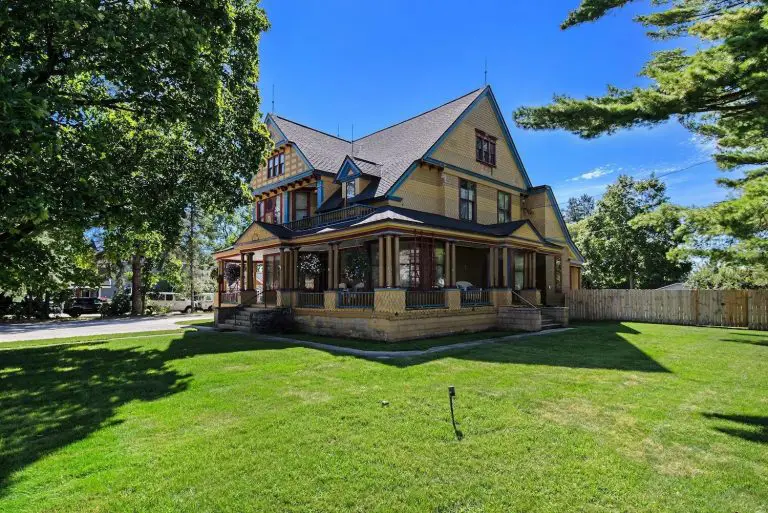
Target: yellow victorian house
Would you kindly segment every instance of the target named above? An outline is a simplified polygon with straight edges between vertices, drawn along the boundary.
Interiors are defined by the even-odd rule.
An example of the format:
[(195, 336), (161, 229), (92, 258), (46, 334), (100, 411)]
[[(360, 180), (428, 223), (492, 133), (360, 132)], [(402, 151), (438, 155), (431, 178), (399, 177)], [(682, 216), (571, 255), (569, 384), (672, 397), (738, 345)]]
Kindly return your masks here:
[(317, 334), (340, 335), (390, 341), (493, 328), (536, 330), (547, 326), (568, 324), (563, 292), (580, 286), (582, 257), (572, 241), (550, 187), (533, 185), (518, 153), (490, 87), (485, 87), (394, 125), (350, 142), (272, 114), (266, 120), (275, 148), (253, 178), (254, 221), (233, 246), (214, 254), (219, 266), (219, 292), (216, 299), (216, 325), (245, 330), (257, 330), (270, 311), (290, 312), (298, 329)]

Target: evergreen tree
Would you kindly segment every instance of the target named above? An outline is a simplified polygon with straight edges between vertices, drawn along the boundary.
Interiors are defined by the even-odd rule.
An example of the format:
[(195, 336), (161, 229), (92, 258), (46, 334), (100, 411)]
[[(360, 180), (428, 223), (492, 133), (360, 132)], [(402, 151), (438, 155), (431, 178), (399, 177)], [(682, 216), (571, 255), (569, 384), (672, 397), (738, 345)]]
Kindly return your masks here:
[[(743, 169), (743, 177), (719, 179), (719, 183), (733, 192), (727, 201), (686, 213), (686, 254), (704, 257), (716, 265), (768, 266), (768, 71), (768, 4), (764, 1), (734, 0), (677, 0), (657, 2), (668, 7), (637, 17), (636, 21), (651, 29), (648, 36), (655, 39), (696, 38), (701, 42), (693, 51), (675, 49), (656, 52), (640, 73), (651, 82), (648, 86), (624, 89), (610, 85), (605, 96), (576, 99), (562, 95), (555, 96), (552, 105), (537, 107), (524, 107), (515, 112), (516, 122), (523, 127), (537, 129), (566, 129), (585, 138), (592, 138), (625, 128), (655, 125), (675, 118), (692, 131), (717, 143), (714, 159), (723, 170)], [(582, 0), (581, 5), (571, 13), (562, 25), (563, 29), (599, 19), (609, 11), (627, 4), (633, 0)]]

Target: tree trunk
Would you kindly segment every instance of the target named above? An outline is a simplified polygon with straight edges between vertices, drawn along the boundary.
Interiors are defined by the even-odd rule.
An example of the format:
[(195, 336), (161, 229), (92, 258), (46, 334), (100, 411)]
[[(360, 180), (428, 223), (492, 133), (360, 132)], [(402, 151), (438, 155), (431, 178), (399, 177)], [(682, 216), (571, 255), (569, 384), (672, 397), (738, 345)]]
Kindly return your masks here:
[(144, 310), (143, 300), (141, 290), (142, 286), (142, 271), (141, 258), (138, 254), (134, 254), (131, 261), (132, 269), (132, 291), (131, 300), (132, 304), (131, 309), (131, 315), (134, 316), (142, 315)]

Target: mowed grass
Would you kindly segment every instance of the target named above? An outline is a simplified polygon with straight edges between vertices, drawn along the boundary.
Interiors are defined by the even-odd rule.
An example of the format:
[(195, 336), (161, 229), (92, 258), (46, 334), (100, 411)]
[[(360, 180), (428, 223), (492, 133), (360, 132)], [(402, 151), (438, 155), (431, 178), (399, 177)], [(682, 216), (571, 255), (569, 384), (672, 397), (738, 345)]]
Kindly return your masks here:
[[(0, 511), (102, 512), (310, 511), (411, 512), (610, 511), (765, 512), (768, 494), (768, 332), (617, 323), (584, 325), (570, 331), (419, 358), (372, 361), (238, 335), (195, 332), (64, 345), (10, 349), (0, 352)], [(447, 401), (447, 385), (456, 385), (456, 414), (464, 440), (454, 438)]]

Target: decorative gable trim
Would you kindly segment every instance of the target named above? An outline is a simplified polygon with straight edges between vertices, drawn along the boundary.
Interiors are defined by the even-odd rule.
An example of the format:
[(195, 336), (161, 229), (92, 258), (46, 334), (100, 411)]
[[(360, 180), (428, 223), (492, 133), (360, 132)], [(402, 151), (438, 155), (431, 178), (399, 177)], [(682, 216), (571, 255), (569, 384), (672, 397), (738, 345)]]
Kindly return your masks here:
[(356, 178), (361, 176), (362, 172), (358, 165), (354, 162), (350, 156), (346, 156), (334, 180), (334, 183), (342, 183), (354, 180)]
[(313, 171), (315, 168), (306, 157), (298, 145), (288, 139), (285, 134), (271, 115), (272, 114), (267, 114), (265, 121), (266, 126), (272, 126), (277, 131), (281, 138), (273, 144), (276, 149), (286, 144), (290, 143), (295, 150), (297, 154), (302, 160), (307, 168), (308, 171)]

